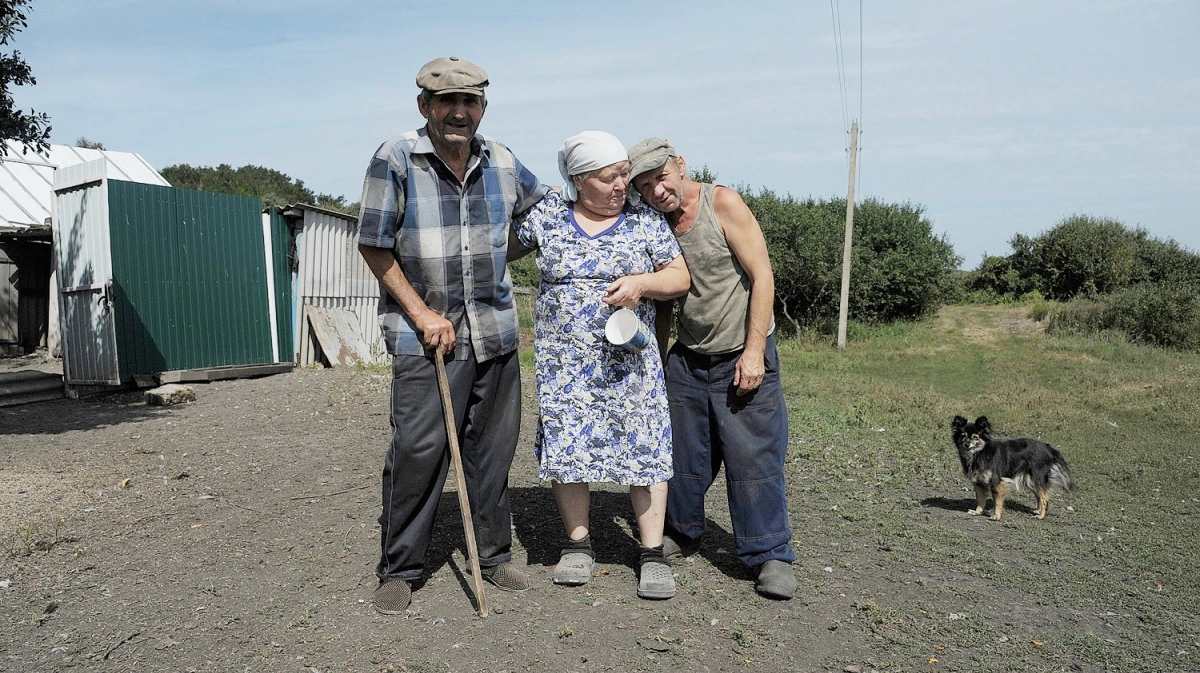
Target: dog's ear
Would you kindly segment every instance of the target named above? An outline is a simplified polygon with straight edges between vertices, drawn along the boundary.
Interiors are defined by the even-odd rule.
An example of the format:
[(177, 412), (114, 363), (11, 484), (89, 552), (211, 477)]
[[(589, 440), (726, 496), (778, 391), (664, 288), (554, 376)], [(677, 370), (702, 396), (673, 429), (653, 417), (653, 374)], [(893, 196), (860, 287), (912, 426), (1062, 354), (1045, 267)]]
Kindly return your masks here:
[(952, 429), (959, 430), (966, 426), (967, 421), (963, 416), (956, 415), (953, 420), (951, 425)]
[(990, 432), (991, 426), (986, 416), (979, 416), (975, 421), (977, 432), (983, 433), (986, 432)]

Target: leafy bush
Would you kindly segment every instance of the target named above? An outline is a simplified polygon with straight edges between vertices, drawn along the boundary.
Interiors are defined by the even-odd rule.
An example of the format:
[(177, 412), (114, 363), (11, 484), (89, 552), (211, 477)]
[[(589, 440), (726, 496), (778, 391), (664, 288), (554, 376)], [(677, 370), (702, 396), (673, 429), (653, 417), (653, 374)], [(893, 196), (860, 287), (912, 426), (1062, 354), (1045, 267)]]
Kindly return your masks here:
[[(887, 204), (868, 199), (855, 209), (849, 312), (851, 320), (868, 323), (887, 323), (920, 318), (935, 311), (953, 292), (951, 275), (960, 260), (944, 237), (934, 237), (931, 224), (923, 215), (923, 208), (909, 204)], [(798, 200), (790, 196), (781, 198), (768, 189), (752, 195), (743, 188), (741, 193), (763, 229), (770, 254), (775, 281), (778, 310), (797, 330), (828, 327), (838, 317), (846, 204), (844, 200)]]
[(1092, 298), (1079, 298), (1066, 303), (1048, 305), (1044, 314), (1048, 320), (1047, 331), (1053, 332), (1079, 333), (1084, 334), (1100, 332), (1103, 328), (1104, 322), (1103, 318), (1106, 307), (1105, 302)]
[(1153, 238), (1142, 228), (1130, 230), (1115, 219), (1076, 215), (1065, 219), (1053, 228), (1035, 238), (1017, 234), (1010, 242), (1014, 252), (1006, 257), (989, 256), (963, 281), (967, 294), (981, 293), (999, 298), (1012, 298), (1036, 290), (1053, 299), (1068, 300), (1080, 296), (1095, 296), (1116, 291), (1138, 283), (1200, 284), (1200, 256), (1181, 247), (1173, 240), (1164, 241)]
[(1130, 234), (1136, 248), (1131, 284), (1146, 283), (1187, 284), (1200, 284), (1200, 256), (1185, 249), (1173, 240), (1164, 241), (1150, 237), (1144, 229), (1139, 229)]
[(1121, 330), (1131, 341), (1187, 350), (1200, 350), (1200, 284), (1160, 284), (1143, 283), (1128, 288), (1112, 295), (1103, 316), (1105, 328)]
[(1034, 310), (1049, 318), (1048, 331), (1094, 334), (1104, 337), (1115, 335), (1132, 342), (1192, 351), (1200, 351), (1200, 285), (1176, 283), (1158, 284), (1142, 283), (1099, 298), (1081, 297), (1064, 304), (1035, 305)]
[(509, 264), (509, 268), (513, 285), (517, 287), (521, 287), (530, 288), (535, 291), (538, 289), (540, 280), (539, 272), (536, 266), (536, 253), (531, 253)]
[(1045, 294), (1056, 299), (1069, 299), (1076, 296), (1093, 296), (1113, 291), (1128, 284), (1133, 272), (1135, 249), (1134, 241), (1124, 226), (1115, 220), (1094, 218), (1084, 215), (1076, 215), (1066, 219), (1038, 239), (1034, 255)]
[(985, 296), (993, 297), (997, 302), (1038, 291), (1038, 284), (1035, 278), (1023, 271), (1020, 257), (1016, 255), (1010, 257), (996, 256), (986, 256), (977, 269), (967, 274), (963, 283), (969, 293), (981, 293)]
[(845, 206), (811, 199), (799, 201), (790, 196), (780, 198), (768, 189), (752, 195), (744, 188), (738, 188), (762, 228), (772, 263), (778, 309), (797, 330), (814, 326), (823, 319), (837, 315), (840, 290), (840, 272)]

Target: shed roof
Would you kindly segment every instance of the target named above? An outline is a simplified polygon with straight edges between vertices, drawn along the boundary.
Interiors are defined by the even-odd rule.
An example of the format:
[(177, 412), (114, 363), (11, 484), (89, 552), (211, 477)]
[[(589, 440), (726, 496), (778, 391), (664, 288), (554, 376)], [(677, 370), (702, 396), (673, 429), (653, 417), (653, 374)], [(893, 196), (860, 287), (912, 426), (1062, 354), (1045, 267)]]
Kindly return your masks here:
[(6, 141), (8, 154), (0, 159), (0, 232), (20, 232), (31, 229), (44, 229), (51, 215), (52, 188), (55, 169), (103, 158), (107, 161), (107, 178), (165, 186), (171, 186), (145, 159), (135, 153), (81, 148), (62, 145), (51, 145), (47, 153), (25, 152), (20, 142)]

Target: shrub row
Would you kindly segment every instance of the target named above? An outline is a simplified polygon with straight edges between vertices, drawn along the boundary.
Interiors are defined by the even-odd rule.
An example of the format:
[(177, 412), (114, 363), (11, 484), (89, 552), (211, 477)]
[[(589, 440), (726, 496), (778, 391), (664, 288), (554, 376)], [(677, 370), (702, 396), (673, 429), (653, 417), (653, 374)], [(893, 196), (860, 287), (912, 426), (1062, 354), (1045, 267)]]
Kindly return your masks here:
[(1018, 234), (1010, 242), (1013, 252), (1008, 257), (988, 256), (963, 281), (965, 292), (985, 294), (997, 299), (1010, 299), (1037, 292), (1048, 298), (1065, 301), (1077, 297), (1094, 297), (1144, 283), (1175, 285), (1200, 283), (1200, 256), (1181, 247), (1173, 240), (1164, 241), (1150, 237), (1144, 229), (1130, 229), (1114, 219), (1075, 215), (1065, 219), (1048, 231), (1034, 238)]
[(1192, 351), (1200, 351), (1200, 284), (1184, 283), (1147, 283), (1130, 286), (1099, 298), (1081, 297), (1046, 311), (1051, 331), (1060, 331), (1103, 334), (1116, 333), (1133, 342)]

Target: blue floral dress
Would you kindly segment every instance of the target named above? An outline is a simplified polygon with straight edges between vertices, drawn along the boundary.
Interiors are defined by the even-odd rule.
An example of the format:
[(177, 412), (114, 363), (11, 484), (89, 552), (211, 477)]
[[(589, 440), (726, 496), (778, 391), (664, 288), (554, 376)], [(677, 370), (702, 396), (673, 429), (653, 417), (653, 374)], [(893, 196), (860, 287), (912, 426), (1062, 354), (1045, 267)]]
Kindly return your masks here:
[[(540, 412), (534, 451), (540, 463), (540, 478), (565, 483), (613, 482), (624, 485), (650, 486), (672, 477), (672, 438), (661, 359), (656, 341), (637, 354), (608, 343), (603, 332), (608, 318), (618, 307), (603, 303), (607, 286), (619, 277), (652, 271), (682, 254), (663, 217), (646, 206), (627, 206), (615, 225), (592, 237), (577, 225), (570, 205), (553, 191), (514, 224), (517, 237), (526, 247), (534, 248), (541, 282), (535, 306), (535, 349), (537, 393)], [(643, 298), (635, 310), (641, 320), (653, 330), (655, 318), (654, 302)]]

